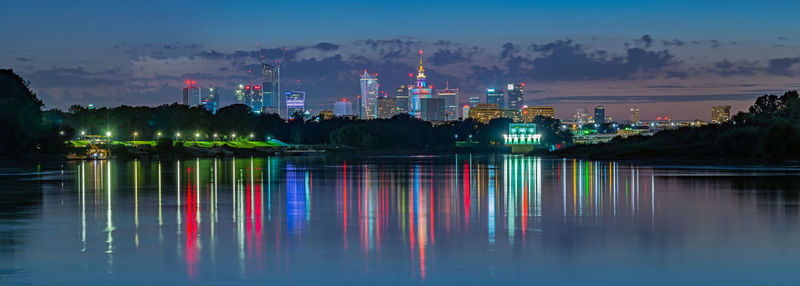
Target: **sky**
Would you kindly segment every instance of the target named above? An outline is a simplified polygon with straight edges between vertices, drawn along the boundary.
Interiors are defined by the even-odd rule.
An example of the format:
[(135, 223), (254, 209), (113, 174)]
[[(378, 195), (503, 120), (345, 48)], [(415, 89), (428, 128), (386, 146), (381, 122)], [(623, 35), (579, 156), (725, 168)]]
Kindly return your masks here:
[(710, 119), (711, 105), (731, 105), (734, 111), (745, 110), (757, 96), (800, 88), (800, 25), (796, 25), (800, 1), (681, 1), (468, 1), (79, 1), (4, 1), (0, 6), (0, 68), (12, 68), (26, 79), (48, 108), (65, 109), (73, 104), (103, 106), (165, 104), (180, 101), (184, 80), (196, 80), (201, 87), (218, 87), (223, 105), (234, 103), (232, 87), (237, 83), (257, 80), (261, 54), (269, 61), (280, 61), (283, 90), (296, 89), (307, 91), (307, 108), (315, 111), (330, 109), (336, 99), (354, 99), (359, 92), (359, 74), (365, 70), (378, 74), (382, 90), (391, 95), (395, 86), (407, 83), (418, 62), (418, 51), (422, 49), (429, 83), (435, 87), (459, 88), (462, 104), (471, 96), (484, 97), (486, 87), (502, 87), (511, 82), (526, 82), (525, 104), (555, 106), (557, 118), (570, 119), (578, 107), (590, 109), (601, 104), (614, 119), (627, 120), (630, 108), (640, 108), (643, 120), (665, 115), (677, 119)]

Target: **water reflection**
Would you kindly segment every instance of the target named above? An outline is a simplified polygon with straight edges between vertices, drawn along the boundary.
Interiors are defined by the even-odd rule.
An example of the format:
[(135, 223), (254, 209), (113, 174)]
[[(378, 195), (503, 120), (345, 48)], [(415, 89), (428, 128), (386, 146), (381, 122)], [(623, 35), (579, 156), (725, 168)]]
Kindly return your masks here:
[[(515, 270), (526, 264), (538, 265), (539, 275), (551, 266), (575, 263), (570, 258), (594, 260), (590, 253), (618, 261), (643, 259), (647, 256), (627, 256), (632, 246), (648, 244), (638, 251), (674, 247), (676, 241), (693, 241), (692, 250), (703, 249), (705, 235), (714, 236), (714, 218), (731, 211), (725, 207), (739, 198), (733, 192), (711, 198), (683, 191), (692, 187), (666, 171), (624, 163), (508, 156), (480, 156), (463, 155), (446, 157), (390, 158), (264, 158), (198, 159), (174, 162), (116, 161), (75, 162), (72, 168), (76, 182), (74, 208), (50, 204), (51, 211), (67, 215), (46, 219), (75, 227), (79, 240), (80, 260), (90, 267), (100, 263), (94, 254), (102, 252), (107, 273), (134, 272), (145, 268), (171, 280), (220, 278), (325, 281), (325, 277), (388, 275), (407, 281), (465, 281), (447, 268), (474, 271), (478, 276), (528, 275)], [(154, 258), (165, 262), (160, 270), (134, 264)], [(702, 217), (708, 207), (719, 208), (708, 218)], [(748, 210), (737, 209), (737, 216), (748, 215)], [(668, 255), (655, 253), (661, 260), (670, 260)], [(181, 269), (170, 268), (177, 262)], [(105, 240), (96, 239), (101, 232)], [(786, 237), (797, 237), (795, 231)]]

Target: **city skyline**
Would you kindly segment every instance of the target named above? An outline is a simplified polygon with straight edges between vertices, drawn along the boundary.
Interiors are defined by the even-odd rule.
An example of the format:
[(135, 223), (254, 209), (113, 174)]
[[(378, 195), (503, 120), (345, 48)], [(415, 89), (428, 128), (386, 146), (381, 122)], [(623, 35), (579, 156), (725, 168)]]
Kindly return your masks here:
[[(460, 6), (452, 2), (431, 3), (424, 15), (454, 8), (461, 16), (444, 25), (425, 24), (418, 32), (393, 25), (393, 17), (366, 16), (360, 22), (375, 23), (360, 33), (344, 32), (349, 19), (324, 27), (315, 22), (275, 30), (273, 19), (257, 24), (230, 21), (262, 4), (210, 5), (183, 6), (178, 3), (153, 3), (144, 11), (140, 5), (121, 4), (119, 8), (95, 14), (90, 1), (85, 8), (47, 1), (18, 7), (9, 2), (9, 12), (1, 21), (7, 26), (24, 18), (43, 24), (0, 31), (0, 36), (12, 40), (0, 54), (0, 62), (24, 76), (49, 108), (65, 109), (72, 104), (103, 106), (132, 105), (155, 105), (178, 102), (184, 81), (192, 79), (205, 89), (213, 85), (219, 92), (220, 106), (231, 105), (236, 82), (263, 82), (260, 63), (280, 61), (281, 92), (293, 89), (286, 83), (301, 81), (308, 96), (306, 107), (312, 110), (330, 109), (332, 102), (343, 97), (355, 102), (360, 89), (355, 79), (364, 69), (380, 74), (381, 91), (391, 95), (397, 86), (409, 84), (408, 74), (417, 71), (417, 51), (425, 50), (427, 83), (435, 89), (448, 85), (458, 89), (461, 106), (469, 97), (483, 96), (490, 85), (505, 89), (508, 83), (526, 83), (525, 105), (554, 107), (557, 118), (570, 118), (576, 109), (604, 105), (609, 117), (627, 118), (630, 108), (640, 108), (642, 120), (666, 115), (673, 118), (711, 120), (707, 110), (714, 105), (732, 105), (731, 114), (746, 108), (757, 96), (799, 88), (800, 60), (795, 26), (774, 24), (775, 8), (767, 4), (719, 5), (678, 1), (668, 4), (642, 3), (625, 11), (628, 1), (617, 1), (598, 7), (588, 4), (571, 4), (565, 18), (593, 16), (594, 23), (567, 23), (553, 19), (565, 6), (554, 2), (530, 3), (501, 2), (486, 7), (469, 3)], [(161, 15), (182, 9), (198, 12), (220, 11), (220, 20), (192, 26)], [(76, 18), (69, 20), (83, 29), (59, 28), (47, 14), (71, 10)], [(507, 16), (529, 13), (511, 20), (498, 20), (473, 29), (480, 14), (502, 11)], [(356, 3), (335, 0), (327, 12), (346, 19)], [(692, 19), (711, 9), (718, 12), (711, 24)], [(659, 9), (664, 13), (645, 19), (638, 12)], [(121, 19), (103, 27), (87, 27), (113, 17)], [(648, 28), (619, 27), (621, 23), (648, 23)], [(798, 3), (777, 1), (782, 9), (800, 7)], [(130, 18), (134, 16), (156, 20), (149, 24)], [(747, 13), (747, 21), (725, 17)], [(602, 13), (615, 10), (618, 21)], [(153, 33), (152, 24), (166, 27)], [(298, 7), (282, 3), (280, 8), (289, 9)], [(392, 10), (395, 3), (379, 8)]]

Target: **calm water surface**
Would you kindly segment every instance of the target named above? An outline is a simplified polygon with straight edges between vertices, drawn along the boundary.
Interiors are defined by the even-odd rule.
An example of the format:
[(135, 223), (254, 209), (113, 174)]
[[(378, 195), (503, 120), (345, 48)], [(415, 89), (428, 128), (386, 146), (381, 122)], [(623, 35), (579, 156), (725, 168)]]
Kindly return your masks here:
[(200, 159), (179, 161), (122, 161), (68, 162), (0, 170), (0, 285), (81, 284), (222, 284), (256, 282), (279, 284), (367, 283), (394, 284), (473, 284), (507, 282), (530, 284), (794, 284), (800, 283), (800, 224), (797, 207), (800, 169), (690, 166), (656, 166), (625, 162), (544, 159), (515, 156), (458, 156), (427, 157), (327, 157)]

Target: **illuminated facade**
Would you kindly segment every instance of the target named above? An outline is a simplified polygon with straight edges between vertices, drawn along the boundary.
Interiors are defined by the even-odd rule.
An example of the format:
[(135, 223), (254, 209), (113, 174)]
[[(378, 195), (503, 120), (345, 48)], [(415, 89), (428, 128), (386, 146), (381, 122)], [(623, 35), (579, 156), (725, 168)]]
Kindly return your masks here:
[(514, 84), (508, 84), (507, 89), (508, 107), (511, 108), (521, 109), (524, 104), (524, 89), (525, 83), (516, 83)]
[(431, 98), (431, 88), (428, 87), (426, 81), (426, 76), (424, 72), (422, 57), (422, 52), (420, 49), (419, 53), (420, 57), (419, 66), (416, 85), (410, 89), (410, 113), (418, 118), (422, 118), (421, 109), (421, 99), (426, 98)]
[(215, 113), (219, 107), (219, 100), (218, 89), (217, 89), (212, 86), (209, 90), (208, 94), (204, 97), (202, 101), (202, 105), (210, 112)]
[(339, 117), (343, 116), (347, 116), (354, 115), (352, 108), (352, 102), (347, 100), (348, 99), (342, 99), (341, 101), (337, 101), (334, 105), (334, 109), (333, 111), (334, 115)]
[(359, 116), (364, 119), (375, 119), (377, 114), (376, 105), (376, 100), (379, 95), (379, 84), (377, 74), (369, 74), (365, 69), (360, 79), (361, 91), (359, 105)]
[(263, 102), (261, 112), (268, 113), (280, 114), (280, 67), (262, 63), (262, 94)]
[(320, 120), (326, 120), (333, 119), (334, 117), (334, 112), (330, 110), (323, 110), (318, 113)]
[(714, 124), (718, 124), (726, 122), (730, 120), (730, 112), (731, 106), (712, 106), (711, 113), (711, 122)]
[(594, 120), (595, 124), (601, 124), (601, 125), (606, 123), (605, 116), (605, 110), (603, 106), (596, 106), (594, 110)]
[(390, 97), (376, 97), (377, 114), (377, 118), (381, 118), (386, 119), (390, 118), (397, 114), (397, 109), (395, 99)]
[(306, 97), (306, 93), (302, 91), (293, 90), (285, 92), (286, 100), (287, 118), (293, 118), (298, 115), (305, 116), (305, 107), (304, 105)]
[(533, 150), (534, 146), (540, 144), (541, 135), (536, 133), (536, 123), (511, 123), (509, 125), (508, 134), (503, 135), (504, 139), (504, 144), (512, 147), (512, 153), (527, 153)]
[(199, 106), (202, 104), (201, 99), (201, 89), (197, 86), (196, 81), (186, 80), (186, 86), (182, 90), (182, 97), (184, 105), (193, 106)]
[(470, 97), (469, 100), (469, 106), (472, 107), (476, 107), (479, 103), (480, 105), (480, 101), (479, 97)]
[(437, 91), (437, 98), (444, 98), (445, 112), (445, 120), (457, 120), (459, 117), (459, 109), (458, 111), (459, 104), (458, 95), (459, 89), (453, 89), (447, 88), (445, 89), (441, 89)]
[(470, 118), (478, 121), (482, 123), (487, 124), (493, 119), (500, 118), (504, 115), (502, 111), (496, 104), (478, 104), (477, 106), (470, 108), (468, 113)]
[(486, 103), (489, 104), (495, 104), (500, 108), (504, 108), (504, 91), (501, 89), (499, 89), (490, 88), (486, 90)]
[(630, 111), (630, 117), (629, 119), (631, 123), (635, 124), (640, 122), (641, 121), (640, 116), (640, 110), (637, 108), (631, 108)]
[(522, 108), (521, 115), (522, 113), (522, 121), (527, 123), (532, 121), (538, 116), (543, 116), (553, 118), (555, 119), (554, 108), (550, 106), (535, 106), (527, 107), (527, 106)]
[(400, 86), (396, 89), (395, 96), (397, 114), (405, 113), (409, 113), (410, 109), (410, 103), (409, 99), (410, 85), (408, 86)]

